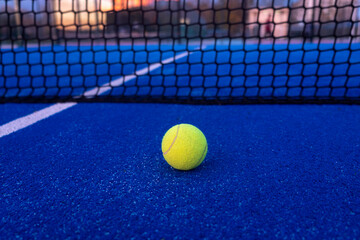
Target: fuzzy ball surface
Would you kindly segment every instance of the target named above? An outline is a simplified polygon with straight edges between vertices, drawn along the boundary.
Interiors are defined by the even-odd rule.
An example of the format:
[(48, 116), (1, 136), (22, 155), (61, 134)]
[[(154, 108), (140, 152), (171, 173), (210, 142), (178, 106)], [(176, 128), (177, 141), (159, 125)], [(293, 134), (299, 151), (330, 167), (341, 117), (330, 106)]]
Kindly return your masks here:
[(168, 164), (174, 168), (180, 170), (190, 170), (195, 168), (199, 166), (204, 160), (208, 150), (208, 147), (205, 135), (196, 127), (192, 125), (188, 124), (180, 124), (174, 126), (167, 131), (163, 138), (162, 143), (162, 149), (163, 155)]

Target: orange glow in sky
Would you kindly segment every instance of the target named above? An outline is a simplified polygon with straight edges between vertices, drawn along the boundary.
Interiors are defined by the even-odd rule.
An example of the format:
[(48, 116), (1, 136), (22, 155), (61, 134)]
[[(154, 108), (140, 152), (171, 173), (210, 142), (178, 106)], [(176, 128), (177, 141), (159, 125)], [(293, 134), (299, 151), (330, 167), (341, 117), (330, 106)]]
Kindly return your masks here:
[(148, 5), (154, 0), (115, 0), (115, 4), (114, 9), (118, 11), (123, 9), (130, 8), (140, 7), (142, 5)]

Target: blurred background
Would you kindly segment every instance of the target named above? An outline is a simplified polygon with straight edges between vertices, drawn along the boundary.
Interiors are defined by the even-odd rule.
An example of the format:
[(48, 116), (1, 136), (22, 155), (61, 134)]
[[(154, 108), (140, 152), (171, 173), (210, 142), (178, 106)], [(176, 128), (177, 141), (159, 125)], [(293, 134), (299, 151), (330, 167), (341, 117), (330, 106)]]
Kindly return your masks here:
[(192, 39), (211, 38), (275, 38), (279, 39), (296, 38), (307, 38), (311, 41), (316, 41), (319, 37), (331, 39), (338, 38), (357, 41), (360, 34), (360, 0), (264, 0), (112, 0), (0, 0), (0, 41), (24, 40), (33, 41), (43, 41), (48, 40), (60, 42), (75, 39), (103, 38), (107, 39), (162, 38)]

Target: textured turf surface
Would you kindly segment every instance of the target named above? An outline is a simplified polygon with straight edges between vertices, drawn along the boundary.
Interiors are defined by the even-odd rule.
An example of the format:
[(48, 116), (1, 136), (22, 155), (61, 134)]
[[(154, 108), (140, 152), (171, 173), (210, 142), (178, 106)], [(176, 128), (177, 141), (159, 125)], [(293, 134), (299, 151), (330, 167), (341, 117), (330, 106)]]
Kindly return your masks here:
[[(81, 104), (18, 132), (0, 139), (0, 238), (8, 239), (17, 236), (24, 238), (44, 238), (48, 236), (59, 238), (133, 238), (172, 239), (208, 238), (213, 239), (266, 238), (321, 239), (336, 238), (360, 238), (360, 106), (302, 105), (199, 106), (155, 104)], [(200, 128), (207, 137), (209, 148), (208, 156), (200, 167), (190, 172), (177, 171), (168, 166), (161, 154), (161, 139), (166, 130), (177, 123), (190, 123)], [(1, 112), (8, 116), (16, 116), (16, 111), (25, 105), (10, 105), (1, 105)]]

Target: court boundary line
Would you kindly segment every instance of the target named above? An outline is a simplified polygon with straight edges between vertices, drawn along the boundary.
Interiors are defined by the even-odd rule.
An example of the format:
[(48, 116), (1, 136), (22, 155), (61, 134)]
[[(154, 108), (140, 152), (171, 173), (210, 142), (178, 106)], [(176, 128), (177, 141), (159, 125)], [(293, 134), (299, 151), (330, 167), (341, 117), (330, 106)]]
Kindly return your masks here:
[[(77, 102), (70, 102), (66, 103), (57, 103), (22, 117), (16, 119), (0, 126), (0, 138), (4, 137), (34, 124), (40, 121), (48, 118), (54, 115), (72, 107), (78, 104)], [(83, 93), (80, 97), (84, 96), (90, 98), (98, 96), (109, 91), (114, 87), (118, 87), (122, 86), (126, 82), (135, 79), (136, 77), (144, 75), (161, 67), (193, 53), (195, 53), (187, 51), (181, 54), (165, 59), (158, 63), (154, 63), (144, 68), (137, 71), (133, 74), (124, 76), (104, 84), (99, 87), (96, 87)]]

